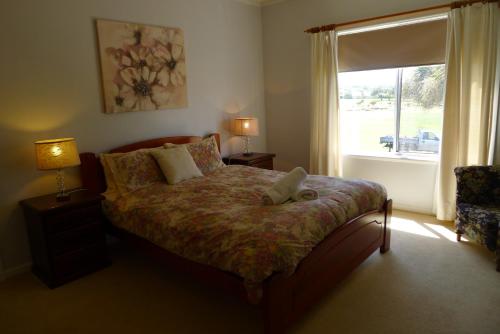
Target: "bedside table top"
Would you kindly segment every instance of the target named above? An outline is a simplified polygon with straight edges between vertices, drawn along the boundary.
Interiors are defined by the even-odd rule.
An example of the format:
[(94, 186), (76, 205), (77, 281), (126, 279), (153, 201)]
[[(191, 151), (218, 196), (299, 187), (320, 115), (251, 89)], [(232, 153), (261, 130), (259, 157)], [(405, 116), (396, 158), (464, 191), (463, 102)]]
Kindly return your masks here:
[(249, 156), (244, 156), (241, 152), (240, 154), (236, 154), (228, 156), (224, 158), (228, 161), (237, 162), (235, 161), (244, 162), (249, 162), (257, 160), (274, 158), (277, 155), (273, 153), (253, 153), (253, 154)]
[(69, 208), (103, 200), (105, 197), (99, 194), (92, 193), (86, 190), (81, 190), (70, 194), (70, 199), (63, 201), (57, 201), (56, 197), (56, 193), (41, 196), (27, 199), (21, 201), (20, 203), (23, 207), (38, 211), (49, 211), (56, 210), (64, 208)]

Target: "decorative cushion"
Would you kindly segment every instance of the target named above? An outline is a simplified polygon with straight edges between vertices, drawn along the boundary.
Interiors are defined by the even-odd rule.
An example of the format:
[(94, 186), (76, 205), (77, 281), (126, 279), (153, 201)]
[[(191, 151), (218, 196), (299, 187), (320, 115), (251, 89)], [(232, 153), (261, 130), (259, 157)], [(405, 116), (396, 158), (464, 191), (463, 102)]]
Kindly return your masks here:
[(163, 146), (168, 149), (175, 147), (185, 146), (199, 169), (204, 175), (218, 168), (226, 166), (223, 162), (214, 136), (211, 136), (199, 142), (179, 145), (167, 143)]
[(174, 148), (154, 151), (152, 154), (158, 163), (169, 184), (173, 185), (181, 181), (196, 177), (204, 176), (203, 175), (195, 163), (191, 155), (185, 146), (180, 146)]
[(162, 172), (151, 154), (152, 152), (165, 149), (161, 148), (142, 149), (126, 153), (101, 154), (101, 160), (103, 163), (104, 170), (109, 193), (115, 191), (121, 194), (139, 189), (150, 185), (157, 182), (166, 182)]
[(123, 153), (116, 153), (114, 154), (100, 154), (100, 161), (103, 168), (106, 184), (106, 194), (113, 194), (117, 193), (118, 190), (114, 176), (109, 165), (108, 160), (113, 156), (123, 155)]

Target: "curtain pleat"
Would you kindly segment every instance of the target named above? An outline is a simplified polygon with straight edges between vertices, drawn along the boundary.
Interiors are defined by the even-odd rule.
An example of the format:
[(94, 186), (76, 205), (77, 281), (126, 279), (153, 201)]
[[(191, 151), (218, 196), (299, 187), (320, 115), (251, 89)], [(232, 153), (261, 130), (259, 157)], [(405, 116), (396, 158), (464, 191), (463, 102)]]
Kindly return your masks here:
[(339, 127), (340, 123), (338, 81), (337, 41), (335, 31), (329, 31), (312, 34), (311, 47), (311, 117), (310, 160), (309, 173), (333, 176), (341, 176), (340, 134)]
[(456, 179), (454, 173), (454, 168), (458, 166), (491, 164), (495, 133), (497, 108), (495, 104), (497, 92), (495, 88), (498, 77), (497, 59), (499, 47), (499, 8), (497, 3), (486, 4), (478, 3), (451, 10), (448, 22), (447, 47), (447, 71), (441, 154), (438, 176), (437, 206), (437, 218), (443, 220), (451, 220), (455, 218)]

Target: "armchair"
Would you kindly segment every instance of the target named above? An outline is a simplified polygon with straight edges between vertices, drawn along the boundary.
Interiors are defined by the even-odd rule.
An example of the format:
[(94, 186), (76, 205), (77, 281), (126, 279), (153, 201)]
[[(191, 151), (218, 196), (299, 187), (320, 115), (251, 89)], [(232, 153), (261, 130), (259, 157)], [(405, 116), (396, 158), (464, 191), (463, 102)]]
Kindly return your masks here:
[(457, 240), (460, 241), (462, 233), (474, 241), (485, 246), (496, 254), (496, 269), (500, 272), (500, 165), (496, 166), (478, 166), (458, 167), (454, 170), (457, 180), (457, 211), (456, 226)]

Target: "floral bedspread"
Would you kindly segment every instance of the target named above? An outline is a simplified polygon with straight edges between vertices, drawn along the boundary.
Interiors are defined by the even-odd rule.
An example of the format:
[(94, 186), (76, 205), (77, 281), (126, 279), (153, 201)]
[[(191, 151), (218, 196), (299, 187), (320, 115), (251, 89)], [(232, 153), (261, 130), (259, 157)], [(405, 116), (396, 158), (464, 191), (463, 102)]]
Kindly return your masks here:
[(261, 205), (261, 197), (265, 190), (285, 173), (235, 165), (219, 168), (203, 177), (187, 180), (175, 185), (157, 183), (112, 200), (104, 201), (105, 213), (114, 225), (140, 236), (169, 251), (191, 260), (234, 273), (244, 278), (247, 287), (258, 285), (274, 272), (292, 273), (301, 260), (336, 227), (363, 213), (380, 208), (386, 199), (386, 192), (382, 185), (362, 180), (349, 180), (320, 176), (308, 176), (305, 185), (319, 191), (320, 199), (303, 202), (288, 202), (281, 205), (265, 206)]

